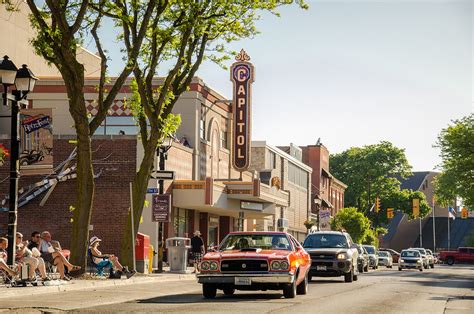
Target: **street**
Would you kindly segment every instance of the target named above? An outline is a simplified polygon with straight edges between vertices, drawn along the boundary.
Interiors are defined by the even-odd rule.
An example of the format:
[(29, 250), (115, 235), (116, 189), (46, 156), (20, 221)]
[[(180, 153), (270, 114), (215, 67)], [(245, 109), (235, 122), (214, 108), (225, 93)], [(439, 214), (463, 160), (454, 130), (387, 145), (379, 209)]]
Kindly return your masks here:
[(437, 313), (474, 313), (474, 267), (465, 265), (441, 266), (421, 272), (412, 270), (399, 272), (396, 267), (390, 270), (384, 268), (361, 275), (356, 283), (344, 283), (342, 278), (316, 278), (310, 285), (308, 296), (298, 296), (294, 299), (284, 299), (279, 291), (253, 292), (237, 291), (233, 297), (226, 297), (220, 292), (215, 300), (204, 300), (201, 294), (201, 286), (192, 280), (184, 280), (164, 283), (162, 287), (155, 284), (144, 284), (80, 291), (4, 299), (0, 299), (0, 309), (19, 312), (53, 312), (57, 311), (98, 312), (165, 312), (182, 313), (197, 312), (270, 313), (308, 312), (315, 313), (420, 313), (424, 312)]

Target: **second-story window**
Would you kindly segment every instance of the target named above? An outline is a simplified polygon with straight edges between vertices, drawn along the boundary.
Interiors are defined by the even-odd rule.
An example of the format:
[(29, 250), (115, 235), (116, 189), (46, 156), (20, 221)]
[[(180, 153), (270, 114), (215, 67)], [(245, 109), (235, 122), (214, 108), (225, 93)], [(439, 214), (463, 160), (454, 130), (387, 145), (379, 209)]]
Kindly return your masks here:
[(266, 163), (265, 167), (268, 169), (275, 169), (276, 167), (276, 153), (271, 151), (267, 149), (266, 154)]
[(205, 122), (206, 110), (205, 106), (202, 105), (201, 107), (200, 120), (199, 126), (200, 138), (204, 140), (206, 139), (206, 135), (205, 137), (206, 131), (206, 124)]

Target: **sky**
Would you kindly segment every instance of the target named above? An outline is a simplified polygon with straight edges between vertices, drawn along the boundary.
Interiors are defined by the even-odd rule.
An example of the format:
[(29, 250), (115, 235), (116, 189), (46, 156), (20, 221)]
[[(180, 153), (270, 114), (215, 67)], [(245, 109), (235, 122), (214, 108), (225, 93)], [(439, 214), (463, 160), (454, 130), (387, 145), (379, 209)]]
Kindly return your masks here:
[[(439, 150), (433, 147), (439, 132), (453, 120), (473, 112), (473, 27), (474, 5), (472, 0), (386, 0), (358, 1), (316, 0), (307, 2), (310, 6), (309, 10), (302, 10), (295, 6), (280, 9), (281, 17), (265, 14), (257, 24), (261, 34), (254, 38), (233, 43), (229, 47), (235, 50), (245, 49), (255, 67), (255, 81), (252, 87), (252, 140), (265, 140), (272, 145), (304, 145), (315, 144), (318, 138), (334, 154), (355, 146), (373, 144), (386, 140), (405, 150), (409, 162), (415, 171), (432, 170), (440, 163)], [(228, 72), (211, 63), (204, 63), (197, 73), (208, 86), (230, 99), (232, 95), (232, 86)], [(122, 65), (116, 49), (110, 49), (112, 59), (111, 74)], [(111, 48), (114, 44), (111, 38), (108, 43)]]

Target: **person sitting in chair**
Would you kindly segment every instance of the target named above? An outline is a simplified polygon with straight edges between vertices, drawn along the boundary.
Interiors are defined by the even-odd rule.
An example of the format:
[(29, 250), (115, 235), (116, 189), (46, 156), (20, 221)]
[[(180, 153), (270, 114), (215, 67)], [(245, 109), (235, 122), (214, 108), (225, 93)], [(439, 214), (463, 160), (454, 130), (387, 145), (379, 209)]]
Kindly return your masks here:
[(17, 272), (10, 268), (7, 264), (7, 254), (6, 250), (8, 247), (8, 239), (3, 237), (0, 237), (0, 270), (2, 270), (6, 272), (8, 276), (13, 277), (17, 275)]
[[(102, 240), (96, 236), (90, 237), (90, 250), (93, 263), (97, 265), (101, 269), (105, 268), (110, 267), (111, 271), (110, 278), (120, 278), (121, 274), (124, 272), (128, 280), (130, 278), (137, 272), (135, 270), (129, 271), (127, 267), (123, 267), (120, 263), (117, 256), (110, 254), (103, 254), (98, 248)], [(113, 270), (117, 271), (117, 277), (114, 277)]]
[(59, 249), (59, 248), (54, 246), (51, 240), (51, 235), (48, 231), (44, 231), (41, 235), (41, 240), (39, 245), (41, 256), (44, 260), (44, 261), (48, 262), (53, 265), (57, 266), (58, 271), (60, 275), (60, 279), (68, 281), (71, 279), (65, 275), (65, 268), (67, 268), (69, 272), (80, 270), (81, 268), (80, 266), (72, 265), (63, 254)]

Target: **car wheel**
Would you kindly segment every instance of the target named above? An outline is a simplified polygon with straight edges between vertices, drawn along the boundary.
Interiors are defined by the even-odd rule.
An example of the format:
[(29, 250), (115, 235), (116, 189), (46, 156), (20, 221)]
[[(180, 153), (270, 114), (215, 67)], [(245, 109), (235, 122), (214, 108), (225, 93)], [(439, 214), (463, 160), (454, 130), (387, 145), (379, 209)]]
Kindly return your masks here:
[(358, 269), (359, 273), (363, 273), (364, 272), (363, 267), (361, 264), (359, 267), (358, 265)]
[(297, 294), (300, 295), (306, 295), (308, 291), (308, 278), (309, 277), (305, 276), (303, 281), (297, 286)]
[(402, 267), (398, 267), (398, 270), (401, 271), (402, 271)]
[(203, 294), (204, 298), (209, 299), (215, 298), (217, 293), (217, 289), (214, 285), (210, 284), (203, 284)]
[(224, 288), (223, 291), (224, 295), (229, 296), (233, 295), (235, 293), (235, 289), (233, 288)]
[(286, 285), (283, 290), (283, 294), (285, 298), (295, 298), (295, 297), (297, 293), (296, 279), (293, 283), (289, 284)]
[(349, 273), (344, 274), (344, 281), (348, 283), (353, 282), (354, 276), (353, 269), (351, 269)]
[(357, 281), (358, 280), (358, 276), (359, 275), (355, 274), (353, 276), (353, 281)]
[(434, 264), (432, 264), (431, 266), (432, 270), (434, 268)]
[(453, 257), (448, 257), (446, 261), (448, 265), (453, 265), (455, 261)]
[(423, 271), (423, 267), (422, 266), (419, 270), (422, 272)]
[(308, 275), (308, 282), (311, 282), (312, 280), (312, 276), (310, 275)]
[(364, 268), (364, 272), (368, 272), (369, 271), (369, 267), (367, 264)]

